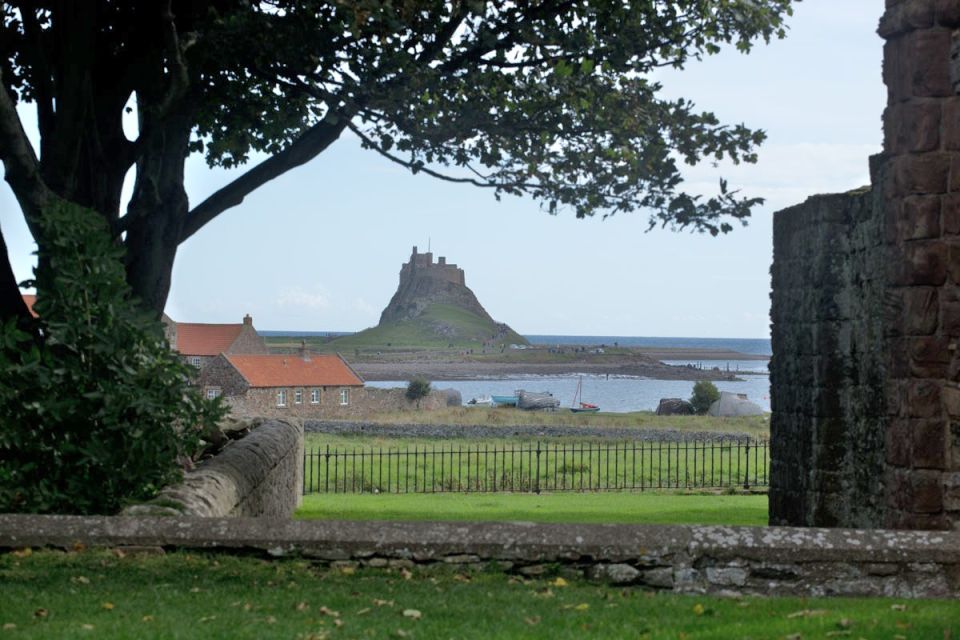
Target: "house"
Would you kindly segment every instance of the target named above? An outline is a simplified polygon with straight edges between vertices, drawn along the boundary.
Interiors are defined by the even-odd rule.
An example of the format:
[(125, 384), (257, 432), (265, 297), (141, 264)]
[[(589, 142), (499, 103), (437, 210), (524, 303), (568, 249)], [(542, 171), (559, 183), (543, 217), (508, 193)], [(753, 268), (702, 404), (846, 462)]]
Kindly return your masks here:
[(199, 384), (206, 398), (223, 397), (237, 415), (282, 415), (302, 417), (315, 417), (319, 415), (347, 413), (355, 404), (364, 404), (367, 395), (363, 380), (339, 354), (314, 354), (302, 349), (296, 354), (239, 354), (221, 353), (204, 366), (201, 372)]
[(220, 354), (268, 354), (269, 351), (262, 337), (258, 334), (253, 325), (252, 317), (248, 314), (244, 316), (242, 324), (210, 324), (174, 322), (164, 315), (166, 334), (172, 349), (178, 352), (186, 362), (201, 370)]
[(21, 294), (24, 302), (28, 310), (33, 317), (37, 319), (38, 315), (34, 310), (34, 305), (36, 301), (36, 295), (32, 294)]

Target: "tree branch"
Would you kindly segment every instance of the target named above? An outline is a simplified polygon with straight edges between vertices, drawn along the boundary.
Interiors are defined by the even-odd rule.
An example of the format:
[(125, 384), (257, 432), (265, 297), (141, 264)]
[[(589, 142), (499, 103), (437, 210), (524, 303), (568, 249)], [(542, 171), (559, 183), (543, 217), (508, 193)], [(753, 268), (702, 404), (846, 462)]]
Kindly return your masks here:
[(348, 125), (350, 116), (346, 114), (338, 114), (339, 118), (334, 124), (325, 120), (318, 123), (312, 127), (286, 149), (263, 161), (213, 194), (194, 208), (187, 216), (180, 239), (181, 244), (218, 215), (228, 209), (238, 205), (253, 191), (271, 180), (296, 167), (304, 164), (318, 155), (334, 142)]
[(12, 99), (8, 92), (2, 88), (2, 70), (0, 70), (0, 160), (4, 163), (5, 179), (10, 185), (21, 207), (29, 227), (36, 239), (37, 235), (36, 222), (41, 212), (53, 198), (53, 194), (41, 177), (39, 163), (33, 148), (26, 135)]
[(459, 178), (438, 172), (425, 166), (418, 165), (412, 161), (406, 161), (384, 149), (352, 123), (347, 126), (354, 133), (369, 147), (385, 158), (410, 170), (415, 173), (420, 172), (443, 181), (462, 184), (468, 184), (483, 188), (505, 188), (528, 189), (535, 188), (539, 185), (531, 183), (519, 182), (494, 182), (483, 176), (472, 167), (468, 165), (465, 167), (481, 179), (463, 177)]

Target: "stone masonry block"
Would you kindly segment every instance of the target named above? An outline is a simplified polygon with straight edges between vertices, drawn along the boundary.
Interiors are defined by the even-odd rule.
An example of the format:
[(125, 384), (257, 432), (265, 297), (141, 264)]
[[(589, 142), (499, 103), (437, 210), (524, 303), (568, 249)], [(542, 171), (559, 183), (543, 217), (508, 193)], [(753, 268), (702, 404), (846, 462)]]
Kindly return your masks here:
[(941, 419), (915, 421), (912, 425), (912, 467), (917, 468), (945, 470), (949, 459), (948, 452), (948, 429), (946, 421)]
[(948, 190), (952, 193), (960, 192), (960, 156), (953, 154), (951, 161), (951, 172), (948, 184)]
[(935, 13), (935, 6), (925, 0), (904, 2), (891, 7), (882, 17), (878, 31), (879, 35), (884, 38), (889, 38), (916, 29), (930, 28), (934, 23)]
[(939, 311), (939, 299), (938, 288), (932, 287), (912, 287), (903, 289), (901, 293), (903, 301), (902, 314), (904, 332), (908, 335), (930, 335), (935, 331), (938, 325)]
[(936, 22), (941, 26), (954, 29), (960, 27), (960, 3), (957, 3), (956, 0), (935, 0), (936, 8)]
[(907, 417), (916, 418), (932, 418), (941, 416), (941, 396), (940, 385), (936, 381), (926, 380), (910, 380), (905, 383), (907, 402), (904, 408)]
[(943, 507), (944, 488), (941, 473), (936, 471), (916, 470), (910, 473), (911, 500), (910, 509), (913, 513), (932, 514), (942, 511)]
[(940, 335), (908, 338), (910, 365), (910, 372), (912, 376), (924, 378), (946, 378), (949, 372), (951, 353), (949, 348), (951, 341), (950, 336)]
[(944, 386), (942, 390), (943, 406), (947, 415), (953, 418), (960, 418), (960, 387), (956, 386)]
[(909, 84), (912, 95), (918, 97), (948, 97), (953, 95), (950, 62), (951, 58), (952, 36), (951, 31), (943, 29), (916, 31), (903, 37), (907, 42), (905, 47), (909, 62)]
[(889, 421), (885, 436), (886, 463), (898, 467), (904, 467), (909, 466), (912, 455), (912, 447), (913, 443), (910, 420), (903, 418), (895, 418)]
[(943, 284), (947, 275), (948, 247), (939, 241), (918, 241), (909, 243), (900, 248), (901, 255), (899, 261), (894, 254), (888, 264), (889, 274), (893, 285), (924, 285), (939, 286)]
[(948, 271), (950, 279), (953, 284), (960, 284), (960, 241), (951, 241), (946, 246)]
[(897, 196), (939, 194), (946, 192), (951, 168), (950, 156), (942, 153), (926, 153), (918, 155), (901, 156), (892, 160), (893, 168), (893, 193), (888, 193), (889, 196)]
[(941, 109), (939, 102), (932, 100), (921, 102), (909, 102), (897, 107), (898, 113), (893, 114), (896, 119), (894, 126), (896, 133), (892, 146), (887, 146), (887, 151), (893, 153), (920, 152), (928, 152), (940, 149)]
[(960, 193), (954, 193), (948, 195), (943, 198), (941, 213), (941, 227), (942, 233), (949, 235), (956, 235), (960, 234)]
[(940, 310), (942, 321), (942, 330), (945, 335), (955, 338), (960, 337), (960, 286), (949, 286), (942, 289), (940, 295)]
[(940, 234), (941, 197), (936, 195), (928, 196), (914, 196), (908, 197), (903, 200), (899, 209), (897, 241), (937, 238)]
[(950, 151), (956, 151), (960, 150), (960, 97), (954, 97), (942, 101), (942, 141), (944, 149)]

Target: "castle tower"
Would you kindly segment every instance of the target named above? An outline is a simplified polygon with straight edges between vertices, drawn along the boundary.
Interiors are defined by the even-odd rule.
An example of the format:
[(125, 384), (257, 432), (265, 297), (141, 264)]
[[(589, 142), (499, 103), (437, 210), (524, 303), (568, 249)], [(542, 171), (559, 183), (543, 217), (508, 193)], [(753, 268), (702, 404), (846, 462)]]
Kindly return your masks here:
[(432, 252), (420, 253), (417, 246), (413, 246), (409, 260), (401, 266), (397, 291), (381, 316), (380, 323), (401, 320), (407, 320), (417, 317), (429, 306), (436, 303), (457, 306), (488, 320), (493, 321), (479, 302), (474, 294), (465, 284), (465, 271), (442, 256), (435, 262)]

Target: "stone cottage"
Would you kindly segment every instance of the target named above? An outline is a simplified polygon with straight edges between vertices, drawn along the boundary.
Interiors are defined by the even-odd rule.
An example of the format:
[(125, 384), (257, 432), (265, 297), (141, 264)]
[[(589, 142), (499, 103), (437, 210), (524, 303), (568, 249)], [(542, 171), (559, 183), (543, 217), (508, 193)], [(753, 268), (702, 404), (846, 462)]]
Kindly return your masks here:
[(300, 354), (256, 355), (221, 353), (203, 368), (199, 383), (205, 396), (209, 398), (223, 396), (236, 415), (281, 415), (303, 417), (315, 417), (324, 414), (348, 412), (353, 405), (364, 402), (364, 381), (340, 355), (314, 354), (301, 350)]
[(211, 324), (174, 322), (164, 315), (166, 334), (172, 348), (180, 354), (186, 362), (202, 370), (220, 354), (268, 354), (269, 351), (262, 337), (258, 335), (253, 325), (252, 317), (248, 314), (244, 316), (242, 324)]

